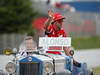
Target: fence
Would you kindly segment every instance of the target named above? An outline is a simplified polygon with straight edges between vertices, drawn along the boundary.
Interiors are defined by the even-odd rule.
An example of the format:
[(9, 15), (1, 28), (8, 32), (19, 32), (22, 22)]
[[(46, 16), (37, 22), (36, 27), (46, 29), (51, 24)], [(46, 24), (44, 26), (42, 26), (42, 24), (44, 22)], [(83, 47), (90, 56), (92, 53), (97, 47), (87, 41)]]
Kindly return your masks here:
[(3, 51), (3, 50), (8, 48), (9, 49), (17, 48), (17, 50), (20, 44), (23, 40), (23, 38), (27, 35), (15, 34), (3, 34), (1, 35), (0, 36), (0, 55)]
[[(66, 19), (64, 21), (63, 27), (66, 33), (68, 33), (68, 35), (70, 35), (71, 37), (93, 37), (93, 36), (100, 36), (100, 14), (97, 13), (79, 13), (79, 12), (74, 12), (75, 13), (67, 12), (67, 13), (62, 13), (65, 16)], [(41, 19), (41, 22), (43, 22), (42, 19), (45, 19), (46, 17), (42, 17), (42, 19), (41, 19), (41, 16), (40, 19), (38, 17), (37, 20), (39, 20), (37, 21), (37, 24), (35, 24), (37, 26), (37, 32), (38, 34), (35, 34), (41, 36), (44, 35), (44, 30), (43, 30), (43, 23), (40, 23), (40, 19)], [(38, 21), (39, 21), (39, 22)], [(40, 24), (39, 24), (40, 23)], [(42, 25), (41, 25), (42, 24)], [(39, 29), (38, 29), (39, 28)]]
[(99, 22), (100, 18), (100, 14), (96, 13), (81, 13), (75, 12), (77, 13), (67, 13), (63, 15), (66, 17), (65, 23), (63, 28), (65, 28), (65, 31), (71, 35), (71, 36), (76, 37), (86, 37), (90, 36), (88, 37), (93, 36), (100, 36), (100, 20)]

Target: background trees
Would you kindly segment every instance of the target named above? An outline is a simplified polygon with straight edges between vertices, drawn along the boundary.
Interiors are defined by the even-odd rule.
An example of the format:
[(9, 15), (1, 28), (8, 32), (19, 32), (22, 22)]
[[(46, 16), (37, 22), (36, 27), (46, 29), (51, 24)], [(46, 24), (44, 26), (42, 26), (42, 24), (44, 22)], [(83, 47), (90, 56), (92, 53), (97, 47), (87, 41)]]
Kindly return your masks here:
[(32, 24), (31, 26), (33, 18), (36, 16), (36, 12), (34, 9), (33, 11), (32, 4), (31, 0), (0, 0), (0, 33), (29, 33), (33, 31), (32, 26), (31, 28)]

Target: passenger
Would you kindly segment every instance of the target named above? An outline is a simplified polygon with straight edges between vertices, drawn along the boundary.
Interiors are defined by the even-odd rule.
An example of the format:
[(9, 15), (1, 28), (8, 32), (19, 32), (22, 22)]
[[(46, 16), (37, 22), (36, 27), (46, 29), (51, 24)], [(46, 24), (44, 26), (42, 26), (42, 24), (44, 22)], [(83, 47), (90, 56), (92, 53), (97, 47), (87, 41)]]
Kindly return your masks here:
[[(63, 17), (60, 13), (55, 13), (51, 10), (49, 10), (48, 13), (49, 17), (45, 23), (44, 25), (45, 33), (48, 37), (67, 37), (67, 36), (63, 28), (62, 27), (64, 18), (65, 19), (64, 15)], [(62, 54), (61, 53), (57, 51), (53, 52), (55, 51), (48, 51), (48, 53), (58, 54)], [(66, 50), (66, 48), (64, 48), (65, 53), (68, 55), (69, 55), (69, 50)], [(52, 48), (52, 47), (51, 46), (51, 48)], [(60, 49), (59, 48), (59, 50), (60, 50)]]
[[(47, 20), (44, 25), (45, 33), (46, 36), (51, 37), (65, 37), (69, 36), (67, 35), (66, 34), (63, 28), (62, 27), (64, 18), (65, 19), (64, 15), (63, 17), (60, 13), (54, 13), (54, 11), (53, 10), (49, 10), (48, 12), (48, 16), (49, 16)], [(71, 48), (69, 47), (63, 47), (63, 49), (65, 53), (67, 56), (71, 56), (70, 52)], [(62, 53), (58, 51), (54, 51), (50, 50), (52, 51), (47, 51), (47, 53), (57, 54), (61, 54)], [(80, 63), (79, 63), (74, 60), (74, 64), (77, 66), (80, 66)]]

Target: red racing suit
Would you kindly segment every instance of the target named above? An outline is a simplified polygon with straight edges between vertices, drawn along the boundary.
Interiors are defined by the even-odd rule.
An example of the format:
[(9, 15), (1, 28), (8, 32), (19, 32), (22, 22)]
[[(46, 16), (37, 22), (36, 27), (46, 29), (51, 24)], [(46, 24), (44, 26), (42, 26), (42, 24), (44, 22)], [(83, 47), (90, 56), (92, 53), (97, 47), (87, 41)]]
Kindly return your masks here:
[[(61, 30), (56, 30), (56, 25), (52, 25), (48, 26), (47, 31), (45, 31), (45, 34), (49, 37), (67, 37), (63, 28), (59, 29)], [(62, 54), (58, 51), (52, 51), (53, 50), (62, 50), (62, 48), (60, 47), (49, 47), (49, 49), (47, 50), (52, 50), (50, 51), (47, 51), (47, 53), (56, 54)]]

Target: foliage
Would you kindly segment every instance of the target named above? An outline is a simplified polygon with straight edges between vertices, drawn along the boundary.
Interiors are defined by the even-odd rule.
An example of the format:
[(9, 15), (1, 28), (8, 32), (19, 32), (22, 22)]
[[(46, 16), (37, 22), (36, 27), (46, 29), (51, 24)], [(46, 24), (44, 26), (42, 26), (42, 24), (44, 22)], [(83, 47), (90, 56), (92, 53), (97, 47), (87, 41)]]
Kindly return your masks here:
[(85, 49), (96, 48), (100, 48), (100, 36), (96, 37), (92, 37), (78, 38), (72, 38), (72, 46), (76, 48), (77, 49)]
[(31, 28), (32, 24), (31, 26), (33, 18), (36, 16), (36, 12), (34, 9), (33, 11), (32, 4), (31, 0), (0, 0), (0, 33), (27, 33), (25, 32), (29, 33), (27, 32), (32, 32), (32, 26)]
[(100, 75), (100, 66), (98, 67), (93, 68), (94, 75)]

